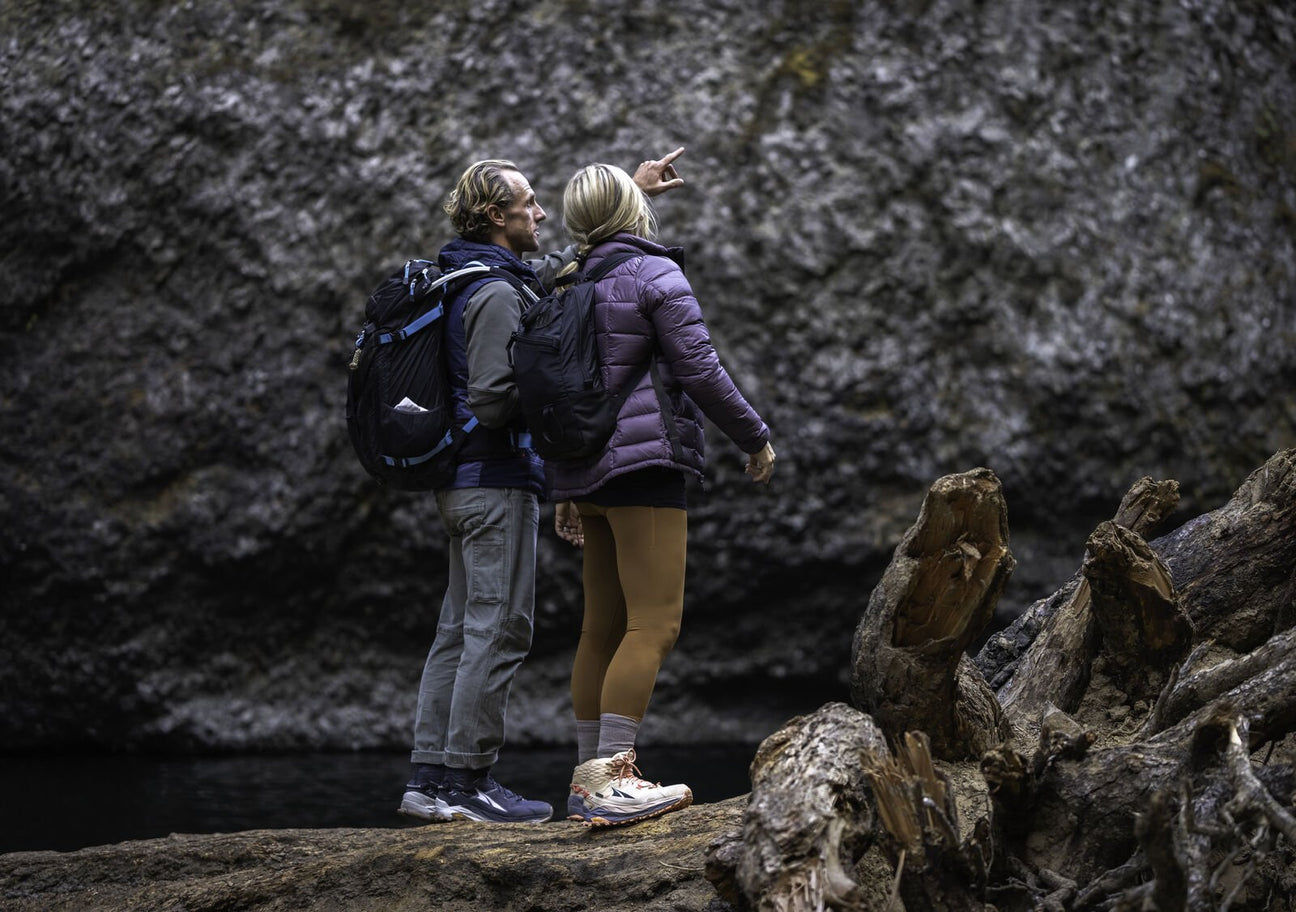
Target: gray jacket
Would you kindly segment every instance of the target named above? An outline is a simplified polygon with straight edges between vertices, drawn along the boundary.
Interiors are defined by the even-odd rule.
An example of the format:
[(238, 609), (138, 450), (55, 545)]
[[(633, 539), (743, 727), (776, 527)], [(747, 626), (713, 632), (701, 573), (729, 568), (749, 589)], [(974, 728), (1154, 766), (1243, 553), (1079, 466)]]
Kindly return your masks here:
[[(505, 282), (487, 282), (470, 297), (464, 308), (464, 322), (467, 339), (468, 375), (471, 381), (467, 389), (469, 407), (483, 425), (490, 427), (503, 427), (518, 415), (518, 398), (506, 345), (497, 344), (499, 339), (508, 340), (518, 324), (521, 302), (517, 291)], [(533, 268), (543, 287), (549, 289), (559, 271), (576, 258), (576, 246), (572, 245), (563, 250), (525, 262)]]

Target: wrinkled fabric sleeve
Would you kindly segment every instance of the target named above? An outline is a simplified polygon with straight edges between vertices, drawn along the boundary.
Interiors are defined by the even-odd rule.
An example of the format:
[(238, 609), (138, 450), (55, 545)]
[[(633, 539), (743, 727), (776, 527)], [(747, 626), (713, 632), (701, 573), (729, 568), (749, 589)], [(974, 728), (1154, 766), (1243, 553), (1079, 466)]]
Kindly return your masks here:
[(564, 249), (536, 259), (528, 260), (527, 264), (534, 270), (543, 288), (547, 291), (552, 289), (554, 280), (560, 271), (577, 258), (577, 246), (573, 244)]
[(468, 371), (467, 396), (468, 406), (484, 426), (495, 428), (506, 426), (519, 414), (517, 390), (508, 356), (508, 341), (519, 323), (522, 301), (520, 293), (507, 281), (490, 281), (479, 288), (466, 303), (464, 313)]
[(710, 337), (700, 306), (687, 280), (675, 264), (662, 257), (646, 257), (637, 277), (639, 299), (654, 327), (661, 353), (681, 387), (715, 425), (747, 454), (759, 452), (770, 439), (770, 430), (739, 390), (722, 364)]

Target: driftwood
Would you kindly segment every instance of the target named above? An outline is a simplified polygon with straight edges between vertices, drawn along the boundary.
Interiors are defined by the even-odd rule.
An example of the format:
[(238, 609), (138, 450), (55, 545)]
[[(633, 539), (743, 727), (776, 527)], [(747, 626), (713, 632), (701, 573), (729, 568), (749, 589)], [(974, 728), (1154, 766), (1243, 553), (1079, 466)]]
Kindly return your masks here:
[[(1092, 667), (1101, 645), (1093, 611), (1093, 595), (1089, 574), (1080, 572), (1054, 598), (1038, 604), (1017, 626), (1037, 625), (1041, 628), (1020, 660), (1013, 664), (1014, 674), (996, 681), (999, 702), (1017, 732), (1029, 740), (1048, 706), (1075, 712), (1088, 686)], [(1112, 521), (1098, 528), (1106, 531), (1097, 544), (1116, 535), (1121, 527), (1141, 537), (1161, 527), (1179, 501), (1178, 486), (1174, 481), (1156, 482), (1145, 477), (1134, 484), (1124, 497)], [(1119, 597), (1108, 600), (1119, 614)], [(1093, 565), (1095, 576), (1101, 564), (1096, 559)], [(1091, 537), (1091, 553), (1096, 544)]]
[[(937, 481), (871, 599), (853, 639), (852, 700), (885, 737), (886, 746), (853, 747), (862, 723), (837, 712), (820, 720), (809, 746), (805, 726), (789, 728), (779, 742), (799, 761), (795, 773), (774, 769), (754, 786), (745, 826), (760, 813), (760, 833), (789, 832), (805, 814), (765, 796), (814, 787), (820, 757), (831, 757), (831, 782), (851, 781), (841, 756), (856, 751), (874, 797), (835, 803), (833, 813), (857, 815), (835, 827), (820, 815), (813, 819), (816, 842), (753, 840), (734, 832), (712, 856), (708, 877), (740, 885), (731, 901), (736, 909), (952, 909), (1291, 910), (1296, 882), (1296, 608), (1296, 449), (1275, 454), (1222, 508), (1149, 541), (1178, 501), (1177, 484), (1142, 479), (1113, 516), (1089, 537), (1084, 564), (1072, 579), (988, 643), (973, 663), (961, 654), (979, 633), (1012, 566), (1001, 494), (993, 474), (981, 469)], [(840, 872), (862, 871), (871, 855), (884, 854), (895, 874), (893, 897), (879, 906), (861, 889), (840, 889), (812, 898), (791, 894), (773, 877), (737, 882), (758, 841), (764, 870), (772, 871), (771, 846), (788, 862), (832, 851)], [(835, 720), (845, 740), (831, 747)], [(860, 828), (871, 820), (875, 839)]]
[(975, 757), (1009, 735), (999, 706), (980, 675), (971, 669), (965, 651), (984, 629), (1015, 563), (1008, 548), (1007, 513), (999, 479), (986, 468), (938, 479), (925, 498), (917, 522), (904, 537), (879, 586), (875, 590), (852, 643), (852, 702), (873, 716), (881, 728), (889, 733), (908, 728), (924, 731), (941, 757)]
[(868, 716), (842, 703), (828, 704), (810, 716), (796, 718), (762, 743), (751, 765), (753, 793), (740, 831), (717, 843), (710, 855), (708, 875), (723, 898), (741, 904), (743, 895), (757, 897), (755, 908), (765, 912), (796, 908), (850, 907), (860, 902), (865, 889), (852, 873), (856, 863), (874, 839), (875, 806), (861, 757), (890, 756), (884, 736)]

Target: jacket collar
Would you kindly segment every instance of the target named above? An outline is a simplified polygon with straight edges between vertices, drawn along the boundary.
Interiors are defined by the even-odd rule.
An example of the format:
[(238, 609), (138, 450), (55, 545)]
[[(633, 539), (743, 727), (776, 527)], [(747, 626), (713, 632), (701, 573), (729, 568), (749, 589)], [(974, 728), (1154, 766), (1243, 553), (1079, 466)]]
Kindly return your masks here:
[(496, 244), (469, 241), (462, 238), (455, 238), (441, 248), (438, 258), (438, 265), (444, 270), (458, 269), (470, 262), (476, 261), (488, 266), (503, 268), (525, 279), (537, 280), (535, 274), (530, 266), (510, 251)]
[(628, 233), (618, 233), (611, 238), (598, 244), (588, 253), (584, 267), (588, 268), (595, 265), (606, 256), (621, 251), (625, 251), (665, 257), (671, 259), (683, 270), (684, 266), (684, 249), (680, 247), (665, 247), (653, 241)]

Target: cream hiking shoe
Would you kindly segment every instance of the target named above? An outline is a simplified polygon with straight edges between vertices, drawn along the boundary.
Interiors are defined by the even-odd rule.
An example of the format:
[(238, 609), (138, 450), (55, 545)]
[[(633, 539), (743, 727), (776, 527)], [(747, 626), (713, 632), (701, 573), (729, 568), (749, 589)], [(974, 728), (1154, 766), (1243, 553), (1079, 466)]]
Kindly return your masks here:
[(591, 826), (610, 826), (630, 823), (688, 807), (692, 801), (692, 790), (685, 784), (665, 785), (644, 781), (635, 765), (635, 753), (632, 749), (616, 754), (612, 758), (594, 759), (577, 766), (574, 771), (568, 801), (569, 819), (580, 820)]

